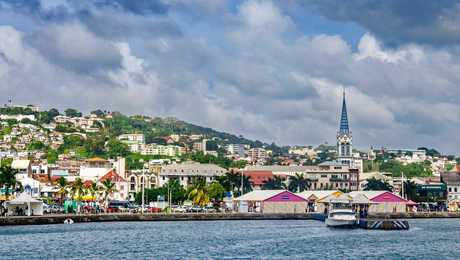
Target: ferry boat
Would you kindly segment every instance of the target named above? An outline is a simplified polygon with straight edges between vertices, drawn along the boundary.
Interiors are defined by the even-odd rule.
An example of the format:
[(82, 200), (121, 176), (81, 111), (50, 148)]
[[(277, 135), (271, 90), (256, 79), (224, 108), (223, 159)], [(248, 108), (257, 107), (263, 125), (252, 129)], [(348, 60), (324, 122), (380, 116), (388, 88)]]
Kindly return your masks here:
[(328, 214), (325, 222), (327, 226), (332, 227), (351, 227), (355, 226), (357, 221), (356, 214), (352, 207), (351, 203), (351, 199), (344, 195), (338, 196), (340, 197), (330, 199), (329, 202)]

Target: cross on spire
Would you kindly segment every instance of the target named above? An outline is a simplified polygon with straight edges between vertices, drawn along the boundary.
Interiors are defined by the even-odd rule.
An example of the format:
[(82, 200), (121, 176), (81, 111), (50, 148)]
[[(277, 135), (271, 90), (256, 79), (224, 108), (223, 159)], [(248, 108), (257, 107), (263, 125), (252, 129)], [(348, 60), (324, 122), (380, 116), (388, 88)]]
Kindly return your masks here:
[(350, 133), (349, 132), (349, 129), (347, 112), (345, 96), (345, 90), (343, 90), (343, 97), (342, 110), (340, 122), (340, 126), (339, 133), (346, 134)]

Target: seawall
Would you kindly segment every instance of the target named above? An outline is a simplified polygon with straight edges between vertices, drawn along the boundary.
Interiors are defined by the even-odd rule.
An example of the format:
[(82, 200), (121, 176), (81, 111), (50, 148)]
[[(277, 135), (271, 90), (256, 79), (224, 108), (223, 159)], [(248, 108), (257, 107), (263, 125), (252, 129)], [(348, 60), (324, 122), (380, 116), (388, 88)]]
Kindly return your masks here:
[[(13, 225), (32, 225), (55, 224), (63, 224), (67, 218), (72, 219), (75, 223), (90, 222), (136, 221), (207, 221), (230, 220), (319, 220), (324, 221), (325, 215), (318, 213), (275, 214), (251, 213), (176, 213), (169, 214), (159, 213), (134, 214), (122, 213), (113, 213), (111, 214), (67, 214), (55, 215), (33, 216), (29, 217), (25, 216), (16, 217), (0, 217), (0, 226)], [(366, 220), (386, 220), (409, 219), (438, 218), (460, 218), (460, 212), (419, 212), (415, 213), (403, 213), (377, 214), (369, 215)]]
[(201, 213), (195, 213), (181, 214), (177, 213), (169, 214), (156, 213), (148, 214), (127, 214), (117, 213), (113, 214), (78, 214), (56, 215), (33, 216), (29, 217), (25, 216), (17, 217), (0, 217), (0, 226), (11, 225), (32, 225), (55, 224), (63, 224), (68, 217), (76, 223), (89, 222), (134, 221), (206, 221), (229, 220), (300, 220), (315, 219), (317, 214), (313, 213), (287, 214), (272, 214), (250, 213), (209, 213), (205, 214)]

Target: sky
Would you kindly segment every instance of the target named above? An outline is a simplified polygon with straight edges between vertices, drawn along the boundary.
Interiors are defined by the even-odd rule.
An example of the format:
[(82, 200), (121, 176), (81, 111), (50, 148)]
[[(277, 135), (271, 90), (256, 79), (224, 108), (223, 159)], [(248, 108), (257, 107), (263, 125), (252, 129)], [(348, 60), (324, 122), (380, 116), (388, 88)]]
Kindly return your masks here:
[(304, 0), (240, 0), (236, 1), (208, 0), (0, 0), (0, 102), (5, 104), (10, 96), (15, 104), (34, 104), (46, 109), (53, 107), (60, 109), (71, 107), (87, 112), (97, 109), (153, 116), (171, 116), (196, 124), (281, 145), (312, 145), (324, 143), (334, 144), (339, 122), (342, 91), (346, 91), (350, 126), (356, 147), (363, 149), (386, 147), (398, 149), (402, 148), (433, 147), (447, 154), (459, 154), (460, 97), (460, 2), (447, 0), (436, 1), (408, 0)]

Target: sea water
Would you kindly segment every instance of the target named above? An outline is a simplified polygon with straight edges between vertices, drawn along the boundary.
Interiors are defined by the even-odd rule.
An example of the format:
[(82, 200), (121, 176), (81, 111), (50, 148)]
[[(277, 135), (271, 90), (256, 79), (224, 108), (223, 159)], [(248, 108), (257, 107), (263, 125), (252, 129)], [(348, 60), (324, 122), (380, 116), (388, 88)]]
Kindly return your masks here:
[(239, 221), (195, 221), (173, 222), (120, 222), (60, 224), (56, 225), (12, 226), (0, 227), (0, 259), (236, 259), (361, 259), (366, 258), (385, 259), (460, 259), (460, 219), (433, 219), (429, 220), (410, 220), (410, 231), (381, 231), (357, 229), (332, 229), (325, 226), (323, 222), (311, 220)]

